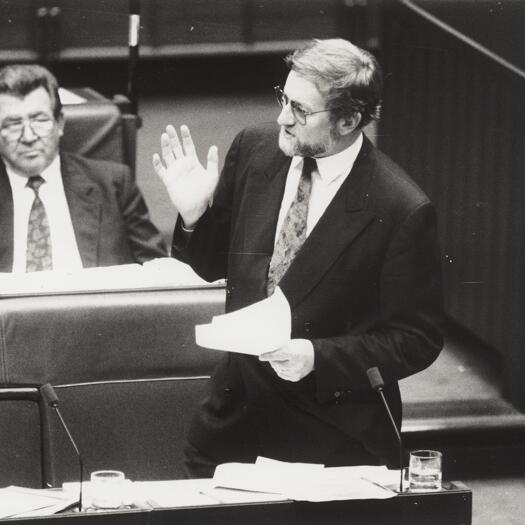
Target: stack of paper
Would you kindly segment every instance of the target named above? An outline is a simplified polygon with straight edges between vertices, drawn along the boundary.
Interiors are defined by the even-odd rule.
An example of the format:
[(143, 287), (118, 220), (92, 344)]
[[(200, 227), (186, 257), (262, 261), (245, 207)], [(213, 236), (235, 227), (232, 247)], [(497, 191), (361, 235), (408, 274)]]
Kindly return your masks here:
[(384, 499), (394, 497), (397, 493), (387, 488), (393, 481), (394, 485), (399, 476), (399, 472), (388, 470), (385, 466), (330, 467), (325, 469), (324, 465), (282, 462), (264, 458), (258, 458), (255, 464), (235, 463), (228, 463), (217, 466), (211, 485), (212, 488), (232, 489), (262, 493), (269, 495), (279, 495), (286, 499), (308, 501), (326, 501), (352, 499)]
[(34, 489), (12, 486), (0, 489), (0, 519), (16, 517), (23, 517), (51, 515), (75, 504), (78, 500), (78, 493), (72, 496), (61, 491), (57, 491), (48, 489)]
[(0, 296), (13, 295), (38, 294), (122, 290), (203, 286), (211, 284), (202, 279), (186, 264), (171, 258), (159, 258), (142, 264), (131, 264), (66, 271), (49, 271), (25, 273), (0, 273)]
[(213, 317), (211, 324), (196, 325), (196, 341), (198, 345), (211, 349), (256, 355), (275, 350), (289, 343), (291, 336), (291, 312), (289, 304), (282, 291), (277, 287), (272, 296), (242, 309), (226, 314)]

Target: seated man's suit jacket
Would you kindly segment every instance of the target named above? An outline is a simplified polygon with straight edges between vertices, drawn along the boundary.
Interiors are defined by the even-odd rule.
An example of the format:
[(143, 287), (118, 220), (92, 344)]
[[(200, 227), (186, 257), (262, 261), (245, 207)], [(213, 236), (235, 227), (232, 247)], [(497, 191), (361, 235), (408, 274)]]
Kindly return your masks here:
[[(61, 169), (64, 189), (83, 267), (109, 266), (136, 262), (141, 263), (167, 254), (161, 235), (150, 220), (146, 204), (127, 167), (121, 164), (107, 161), (88, 159), (77, 155), (61, 153)], [(12, 272), (13, 256), (13, 201), (11, 188), (4, 164), (0, 160), (0, 272)]]
[[(385, 393), (400, 425), (401, 405), (397, 380), (424, 369), (436, 359), (442, 347), (442, 299), (440, 262), (434, 209), (426, 196), (402, 170), (365, 139), (352, 170), (300, 250), (279, 285), (290, 303), (292, 314), (292, 338), (308, 338), (314, 345), (315, 370), (297, 384), (279, 379), (268, 363), (260, 362), (257, 357), (227, 353), (212, 377), (210, 392), (197, 413), (189, 435), (189, 443), (216, 461), (253, 461), (258, 454), (283, 460), (325, 462), (332, 452), (318, 431), (321, 426), (339, 429), (342, 435), (361, 443), (375, 458), (397, 466), (397, 441), (377, 393), (370, 388), (366, 370), (377, 366), (386, 382)], [(265, 285), (285, 182), (291, 160), (278, 149), (278, 126), (264, 125), (242, 131), (232, 143), (212, 206), (201, 218), (189, 240), (182, 234), (180, 220), (175, 229), (173, 255), (189, 263), (206, 280), (227, 277), (227, 312), (266, 298)]]

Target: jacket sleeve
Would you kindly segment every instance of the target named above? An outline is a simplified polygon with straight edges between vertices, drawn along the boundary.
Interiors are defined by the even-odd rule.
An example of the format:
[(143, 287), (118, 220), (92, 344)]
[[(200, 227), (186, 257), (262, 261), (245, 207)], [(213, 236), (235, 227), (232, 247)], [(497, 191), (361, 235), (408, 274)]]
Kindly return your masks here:
[(426, 202), (415, 209), (403, 222), (395, 233), (388, 247), (381, 270), (380, 284), (379, 313), (378, 319), (362, 333), (313, 340), (318, 402), (333, 400), (334, 392), (351, 393), (370, 389), (366, 371), (372, 367), (378, 367), (386, 384), (391, 383), (426, 368), (436, 359), (443, 345), (442, 328), (444, 319), (441, 280), (441, 273), (435, 213), (431, 204)]

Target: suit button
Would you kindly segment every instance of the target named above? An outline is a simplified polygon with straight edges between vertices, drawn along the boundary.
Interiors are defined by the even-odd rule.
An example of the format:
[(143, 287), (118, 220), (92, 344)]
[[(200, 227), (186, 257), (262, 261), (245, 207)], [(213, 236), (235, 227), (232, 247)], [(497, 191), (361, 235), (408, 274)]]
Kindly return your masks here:
[(310, 333), (311, 329), (311, 323), (312, 322), (308, 321), (304, 323), (304, 329), (306, 333)]
[(224, 388), (224, 394), (226, 397), (230, 397), (232, 393), (231, 389), (229, 388)]
[(336, 391), (335, 393), (334, 391), (334, 396), (336, 399), (340, 398), (341, 394), (341, 392), (340, 391)]

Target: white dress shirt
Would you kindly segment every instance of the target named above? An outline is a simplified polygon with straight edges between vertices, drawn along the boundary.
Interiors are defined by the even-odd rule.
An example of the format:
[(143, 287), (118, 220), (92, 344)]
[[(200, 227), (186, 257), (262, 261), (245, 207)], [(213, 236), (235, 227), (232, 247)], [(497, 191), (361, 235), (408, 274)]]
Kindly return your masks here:
[[(308, 210), (306, 235), (309, 235), (327, 208), (333, 198), (350, 173), (362, 145), (363, 138), (361, 133), (351, 146), (336, 154), (326, 157), (316, 158), (317, 169), (312, 172), (312, 184)], [(303, 157), (293, 156), (288, 173), (284, 193), (280, 208), (275, 238), (276, 242), (283, 222), (290, 206), (296, 195), (303, 164)]]
[[(39, 196), (46, 210), (49, 224), (52, 248), (53, 270), (64, 271), (82, 269), (82, 263), (75, 236), (62, 181), (60, 159), (58, 155), (47, 169), (40, 174), (45, 181), (39, 188)], [(14, 213), (14, 237), (13, 272), (24, 273), (26, 266), (27, 232), (29, 216), (35, 195), (33, 190), (26, 186), (28, 177), (17, 174), (6, 164), (7, 172), (12, 190)]]

